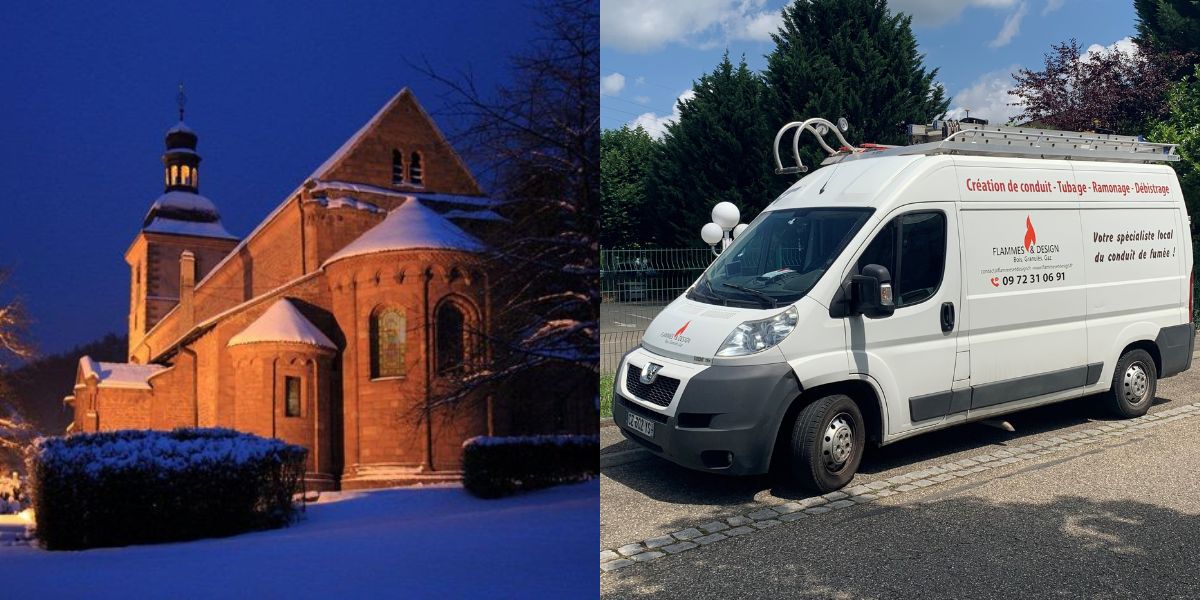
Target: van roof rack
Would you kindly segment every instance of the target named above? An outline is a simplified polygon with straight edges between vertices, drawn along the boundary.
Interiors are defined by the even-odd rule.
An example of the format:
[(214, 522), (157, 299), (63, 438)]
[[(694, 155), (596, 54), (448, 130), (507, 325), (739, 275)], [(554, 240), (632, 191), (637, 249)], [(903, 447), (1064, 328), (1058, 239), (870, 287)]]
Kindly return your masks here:
[[(911, 145), (897, 146), (863, 145), (857, 148), (848, 144), (834, 125), (823, 119), (816, 118), (784, 125), (777, 134), (774, 148), (777, 174), (807, 172), (800, 159), (798, 149), (799, 139), (804, 131), (810, 131), (830, 156), (821, 164), (830, 164), (852, 157), (856, 159), (880, 156), (948, 154), (1143, 163), (1179, 161), (1180, 157), (1175, 152), (1177, 144), (1149, 143), (1139, 136), (1064, 131), (1021, 127), (999, 126), (951, 120), (935, 122), (931, 125), (908, 125)], [(785, 132), (796, 127), (792, 147), (796, 167), (782, 167), (778, 143)], [(822, 138), (829, 129), (835, 132), (842, 147), (835, 151)]]

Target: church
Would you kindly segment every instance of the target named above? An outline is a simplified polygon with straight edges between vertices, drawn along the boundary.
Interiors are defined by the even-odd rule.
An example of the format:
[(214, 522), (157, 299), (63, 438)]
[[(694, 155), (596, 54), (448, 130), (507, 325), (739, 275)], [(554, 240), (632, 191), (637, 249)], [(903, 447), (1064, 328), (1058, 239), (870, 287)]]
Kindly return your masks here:
[[(179, 123), (167, 131), (162, 159), (164, 191), (151, 205), (124, 257), (129, 266), (128, 363), (110, 363), (81, 358), (69, 403), (75, 414), (69, 432), (224, 426), (301, 445), (309, 450), (306, 484), (309, 489), (348, 489), (459, 480), (463, 440), (478, 435), (573, 432), (559, 420), (536, 431), (514, 422), (511, 407), (482, 391), (446, 407), (434, 401), (458, 389), (463, 379), (489, 363), (488, 333), (495, 327), (487, 261), (490, 244), (510, 226), (410, 91), (401, 90), (243, 238), (233, 235), (223, 225), (217, 203), (201, 194), (198, 134), (183, 123), (182, 102)], [(584, 416), (570, 419), (576, 429), (591, 430)]]

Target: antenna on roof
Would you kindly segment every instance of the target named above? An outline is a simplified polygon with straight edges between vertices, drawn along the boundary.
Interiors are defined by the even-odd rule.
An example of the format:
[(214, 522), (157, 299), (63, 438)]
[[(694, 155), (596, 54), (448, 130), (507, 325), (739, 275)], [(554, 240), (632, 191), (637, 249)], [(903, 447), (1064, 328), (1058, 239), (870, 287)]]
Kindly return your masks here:
[(184, 86), (183, 82), (180, 82), (179, 87), (177, 98), (177, 102), (179, 113), (179, 119), (181, 122), (183, 121), (185, 104), (187, 99), (184, 90)]

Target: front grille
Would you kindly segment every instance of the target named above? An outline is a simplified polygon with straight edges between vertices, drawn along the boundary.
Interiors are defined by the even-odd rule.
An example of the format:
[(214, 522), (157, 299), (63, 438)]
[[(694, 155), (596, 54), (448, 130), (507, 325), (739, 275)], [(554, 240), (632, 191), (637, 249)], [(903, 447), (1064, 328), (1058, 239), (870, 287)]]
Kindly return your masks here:
[(642, 369), (633, 365), (628, 365), (627, 370), (626, 384), (629, 391), (639, 399), (663, 407), (669, 406), (674, 396), (680, 382), (676, 379), (660, 375), (649, 385), (642, 383), (640, 379)]

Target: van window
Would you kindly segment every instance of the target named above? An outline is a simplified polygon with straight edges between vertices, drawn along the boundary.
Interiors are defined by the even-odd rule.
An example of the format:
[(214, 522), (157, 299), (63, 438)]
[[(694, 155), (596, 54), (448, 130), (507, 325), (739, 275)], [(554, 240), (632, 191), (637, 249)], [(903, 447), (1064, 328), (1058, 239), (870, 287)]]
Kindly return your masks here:
[(859, 272), (865, 265), (874, 264), (886, 267), (891, 275), (897, 308), (917, 304), (933, 296), (940, 286), (944, 271), (946, 247), (946, 219), (944, 213), (937, 211), (908, 213), (895, 218), (879, 231), (875, 238), (860, 257), (857, 266)]
[(728, 304), (756, 307), (773, 307), (791, 303), (803, 296), (812, 288), (870, 216), (874, 209), (858, 208), (805, 208), (764, 212), (718, 257), (688, 294), (690, 299), (713, 304)]

